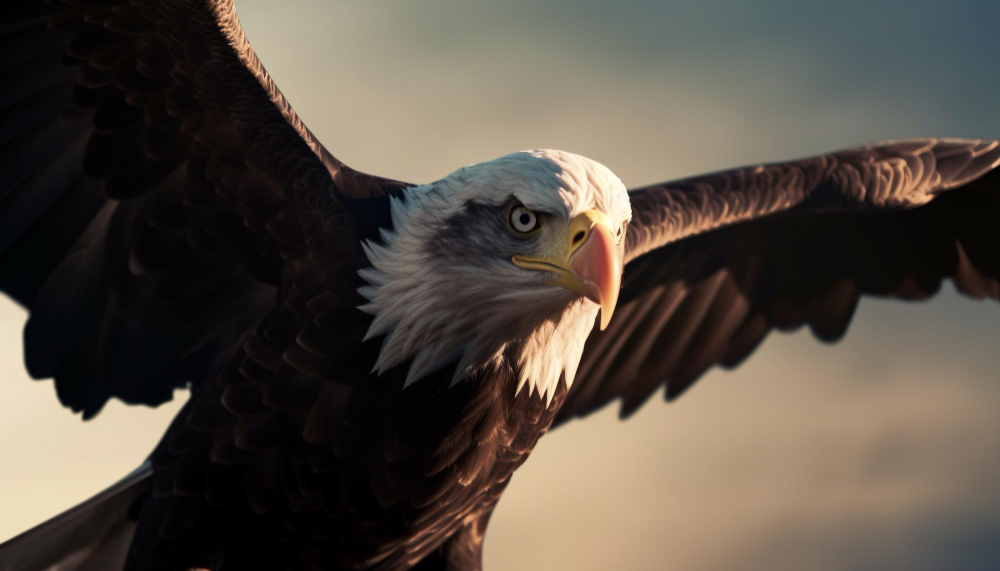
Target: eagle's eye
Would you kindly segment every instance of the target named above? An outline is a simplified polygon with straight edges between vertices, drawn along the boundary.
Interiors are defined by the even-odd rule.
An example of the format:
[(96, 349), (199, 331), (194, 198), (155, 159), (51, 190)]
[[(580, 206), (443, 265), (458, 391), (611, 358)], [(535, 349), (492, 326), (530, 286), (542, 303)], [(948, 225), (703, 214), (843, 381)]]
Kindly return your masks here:
[(515, 234), (522, 235), (530, 233), (538, 229), (539, 225), (537, 214), (522, 205), (515, 205), (510, 210), (508, 216), (508, 224)]
[(628, 223), (624, 221), (617, 231), (616, 236), (616, 238), (620, 241), (622, 240), (626, 232), (627, 225)]

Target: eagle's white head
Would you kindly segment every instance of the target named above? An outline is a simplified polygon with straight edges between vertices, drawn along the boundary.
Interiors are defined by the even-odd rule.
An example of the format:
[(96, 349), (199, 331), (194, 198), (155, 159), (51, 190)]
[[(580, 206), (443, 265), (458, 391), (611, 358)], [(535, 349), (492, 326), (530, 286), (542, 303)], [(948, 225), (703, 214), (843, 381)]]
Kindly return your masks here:
[(451, 362), (459, 362), (453, 383), (484, 367), (510, 366), (519, 373), (518, 391), (524, 386), (551, 401), (561, 376), (571, 386), (588, 336), (600, 311), (602, 328), (607, 325), (617, 300), (621, 277), (625, 232), (631, 216), (628, 194), (622, 182), (605, 166), (583, 157), (559, 151), (537, 150), (516, 153), (460, 169), (440, 181), (411, 189), (391, 203), (392, 230), (382, 232), (381, 243), (363, 244), (372, 267), (360, 272), (369, 285), (359, 290), (369, 302), (360, 309), (375, 316), (366, 338), (386, 335), (374, 370), (380, 373), (412, 358), (406, 381), (406, 386)]

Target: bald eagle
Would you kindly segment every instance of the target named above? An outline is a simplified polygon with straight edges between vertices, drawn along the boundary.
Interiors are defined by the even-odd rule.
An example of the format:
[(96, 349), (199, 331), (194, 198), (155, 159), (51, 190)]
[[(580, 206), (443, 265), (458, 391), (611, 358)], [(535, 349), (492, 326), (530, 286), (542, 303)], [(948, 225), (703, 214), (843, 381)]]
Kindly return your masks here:
[(1000, 297), (1000, 141), (910, 138), (797, 161), (744, 168), (630, 190), (603, 164), (566, 152), (536, 149), (469, 166), (428, 184), (408, 184), (356, 172), (332, 156), (303, 125), (263, 68), (240, 28), (231, 0), (15, 0), (0, 25), (5, 83), (0, 88), (0, 289), (31, 311), (24, 335), (26, 367), (36, 378), (54, 378), (60, 401), (89, 420), (111, 398), (154, 406), (167, 400), (176, 387), (191, 386), (192, 396), (143, 466), (103, 494), (0, 546), (0, 569), (388, 569), (479, 569), (487, 521), (509, 481), (546, 430), (619, 399), (625, 417), (661, 388), (672, 401), (714, 364), (732, 367), (748, 356), (771, 330), (807, 326), (822, 340), (842, 337), (861, 294), (917, 299), (931, 296), (946, 277), (971, 298)]

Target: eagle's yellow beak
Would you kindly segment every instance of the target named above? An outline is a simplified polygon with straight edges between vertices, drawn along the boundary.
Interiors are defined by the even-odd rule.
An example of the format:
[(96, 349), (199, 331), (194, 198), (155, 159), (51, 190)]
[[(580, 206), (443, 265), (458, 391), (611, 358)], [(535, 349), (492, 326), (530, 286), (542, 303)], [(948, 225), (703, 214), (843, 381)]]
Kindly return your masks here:
[[(610, 321), (617, 303), (621, 283), (622, 265), (614, 235), (610, 229), (606, 215), (599, 211), (590, 210), (581, 213), (572, 219), (568, 227), (568, 235), (560, 239), (562, 243), (543, 248), (543, 251), (552, 251), (553, 255), (538, 257), (515, 255), (511, 260), (518, 266), (531, 269), (542, 269), (555, 273), (557, 278), (552, 283), (581, 294), (600, 306), (600, 329), (605, 329)], [(555, 236), (548, 239), (555, 241)]]

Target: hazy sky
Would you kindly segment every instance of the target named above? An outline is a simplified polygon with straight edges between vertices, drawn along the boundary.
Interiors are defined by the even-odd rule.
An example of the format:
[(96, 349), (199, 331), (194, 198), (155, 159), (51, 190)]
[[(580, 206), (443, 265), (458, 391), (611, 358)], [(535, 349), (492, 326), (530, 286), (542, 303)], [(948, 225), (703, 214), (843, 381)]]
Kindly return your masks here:
[[(481, 5), (457, 1), (273, 2), (237, 1), (242, 22), (258, 54), (306, 123), (335, 155), (356, 168), (413, 182), (432, 180), (460, 166), (526, 148), (555, 147), (587, 155), (609, 166), (630, 186), (738, 165), (794, 158), (878, 139), (919, 135), (1000, 136), (999, 2), (619, 2), (518, 1)], [(488, 570), (571, 569), (992, 569), (1000, 567), (1000, 413), (1000, 351), (1000, 304), (971, 302), (956, 295), (949, 283), (931, 304), (863, 300), (847, 338), (835, 347), (819, 344), (807, 333), (773, 336), (736, 372), (712, 371), (678, 402), (668, 406), (654, 399), (624, 424), (609, 409), (547, 435), (514, 480), (491, 522), (485, 549)], [(50, 382), (31, 383), (23, 372), (20, 337), (24, 311), (0, 299), (0, 539), (9, 537), (108, 485), (142, 461), (183, 399), (155, 411), (114, 404), (86, 425), (59, 407)]]

